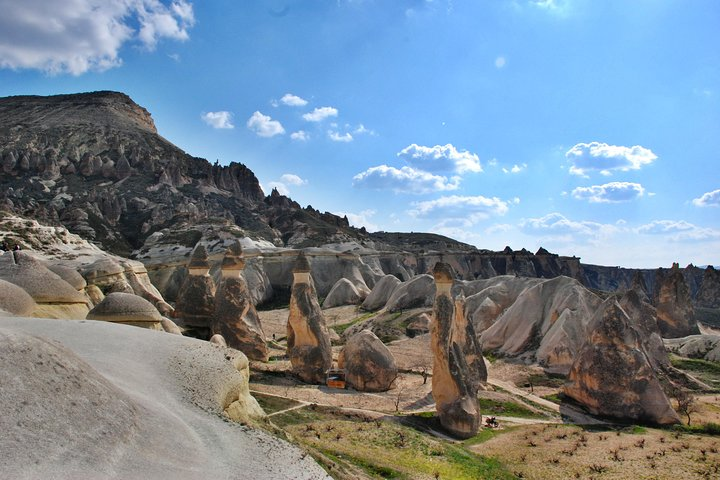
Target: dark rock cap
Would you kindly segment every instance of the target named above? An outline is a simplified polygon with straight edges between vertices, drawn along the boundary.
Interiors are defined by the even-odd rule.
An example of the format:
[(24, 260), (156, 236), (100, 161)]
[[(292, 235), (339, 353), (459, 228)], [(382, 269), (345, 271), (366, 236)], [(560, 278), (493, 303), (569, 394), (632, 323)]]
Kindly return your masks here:
[(194, 249), (191, 255), (190, 260), (188, 264), (188, 268), (205, 268), (209, 267), (208, 258), (208, 253), (206, 247), (202, 244), (198, 244)]
[(303, 252), (300, 252), (295, 262), (293, 269), (293, 273), (303, 273), (310, 272), (311, 270), (309, 261)]
[(238, 270), (243, 269), (245, 264), (243, 256), (243, 252), (241, 244), (239, 240), (235, 240), (227, 249), (224, 256), (222, 264), (222, 270)]
[(436, 282), (453, 282), (453, 274), (452, 269), (449, 264), (442, 262), (437, 262), (434, 267), (433, 271), (433, 275)]

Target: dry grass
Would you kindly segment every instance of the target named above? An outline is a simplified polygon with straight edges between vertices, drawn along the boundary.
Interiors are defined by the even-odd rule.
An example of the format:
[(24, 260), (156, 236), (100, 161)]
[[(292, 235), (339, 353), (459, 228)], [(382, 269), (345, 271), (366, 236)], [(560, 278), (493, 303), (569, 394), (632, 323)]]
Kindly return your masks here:
[(617, 431), (610, 430), (592, 431), (575, 426), (557, 425), (532, 425), (515, 429), (472, 447), (473, 451), (484, 456), (495, 457), (521, 478), (536, 479), (600, 478), (607, 479), (688, 479), (720, 478), (720, 438), (676, 433), (664, 430), (637, 428)]

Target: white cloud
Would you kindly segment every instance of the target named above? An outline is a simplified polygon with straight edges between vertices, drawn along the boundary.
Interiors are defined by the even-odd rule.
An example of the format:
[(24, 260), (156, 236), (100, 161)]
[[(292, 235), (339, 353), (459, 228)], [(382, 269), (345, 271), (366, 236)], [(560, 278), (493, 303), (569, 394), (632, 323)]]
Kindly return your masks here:
[(280, 176), (280, 181), (288, 185), (298, 186), (307, 185), (308, 181), (294, 174), (287, 173)]
[(300, 141), (306, 141), (310, 138), (308, 133), (302, 130), (300, 130), (290, 134), (290, 138), (293, 140)]
[(66, 0), (61, 2), (54, 0), (26, 0), (20, 1), (2, 0), (0, 7), (0, 67), (15, 69), (37, 69), (53, 74), (69, 73), (77, 76), (90, 70), (101, 71), (121, 65), (120, 50), (124, 44), (135, 41), (151, 51), (162, 38), (184, 41), (189, 38), (188, 30), (193, 26), (195, 21), (192, 4), (184, 0), (177, 0), (167, 5), (157, 0)]
[(444, 146), (436, 145), (432, 147), (420, 146), (416, 144), (412, 144), (399, 152), (397, 156), (403, 159), (412, 166), (426, 171), (438, 173), (441, 172), (454, 172), (460, 174), (467, 172), (483, 172), (479, 159), (477, 155), (466, 150), (458, 151), (451, 143)]
[(288, 188), (284, 183), (275, 181), (271, 181), (273, 182), (268, 182), (268, 186), (272, 189), (277, 189), (278, 193), (285, 196), (289, 196), (290, 192)]
[(298, 96), (288, 93), (282, 97), (280, 101), (284, 104), (288, 106), (298, 107), (307, 105), (308, 101)]
[(328, 132), (328, 136), (332, 141), (337, 142), (352, 142), (353, 140), (353, 136), (348, 132), (341, 134), (337, 131), (329, 130)]
[(368, 129), (362, 124), (358, 124), (360, 125), (354, 129), (353, 133), (357, 135), (365, 134), (373, 136), (377, 134), (374, 130)]
[(646, 190), (639, 183), (621, 182), (610, 182), (610, 183), (588, 187), (577, 187), (572, 192), (573, 198), (581, 200), (587, 200), (591, 203), (618, 203), (631, 201), (643, 196)]
[(232, 119), (233, 113), (226, 111), (219, 111), (217, 112), (208, 112), (201, 115), (202, 120), (207, 124), (214, 128), (219, 129), (233, 129)]
[(621, 171), (638, 170), (643, 166), (651, 164), (657, 157), (651, 150), (640, 146), (629, 147), (610, 145), (604, 143), (592, 142), (588, 143), (579, 143), (574, 146), (566, 153), (566, 157), (572, 165), (569, 170), (572, 175), (587, 176), (588, 171), (597, 171), (606, 176), (617, 170)]
[(574, 221), (567, 218), (560, 213), (554, 212), (538, 218), (523, 219), (519, 224), (520, 228), (527, 233), (532, 234), (545, 234), (574, 235), (576, 234), (595, 237), (601, 234), (608, 235), (619, 231), (619, 227), (612, 225), (586, 221)]
[(389, 190), (400, 193), (422, 194), (436, 192), (455, 190), (459, 187), (460, 177), (449, 178), (418, 170), (405, 166), (399, 169), (385, 165), (368, 168), (370, 169), (353, 176), (353, 187), (368, 188), (382, 190)]
[(494, 64), (497, 69), (501, 69), (505, 67), (506, 63), (506, 58), (502, 56), (498, 56), (495, 60)]
[(333, 107), (316, 107), (312, 112), (304, 114), (303, 117), (306, 121), (315, 122), (319, 122), (327, 118), (332, 117), (338, 117), (338, 110)]
[(659, 235), (663, 235), (668, 236), (670, 240), (678, 242), (685, 241), (692, 241), (715, 240), (720, 239), (720, 230), (709, 228), (700, 227), (683, 220), (678, 221), (666, 220), (657, 220), (641, 226), (636, 230), (638, 234)]
[(526, 169), (527, 169), (527, 165), (528, 164), (524, 163), (521, 165), (514, 164), (513, 167), (509, 169), (504, 167), (502, 169), (503, 173), (508, 174), (510, 173), (515, 174), (519, 173)]
[(482, 196), (464, 196), (453, 195), (444, 196), (434, 200), (413, 203), (414, 209), (407, 213), (416, 218), (435, 218), (442, 221), (442, 225), (459, 224), (467, 227), (493, 216), (501, 216), (508, 212), (508, 203), (496, 197), (489, 198)]
[(692, 202), (695, 206), (702, 207), (716, 207), (720, 206), (720, 189), (705, 193), (698, 198), (692, 200)]
[(260, 111), (255, 111), (251, 117), (247, 120), (247, 127), (261, 137), (272, 137), (278, 135), (284, 134), (285, 130), (279, 121), (272, 120), (270, 116), (263, 115)]
[(372, 232), (379, 230), (379, 226), (375, 224), (369, 219), (376, 214), (376, 210), (368, 209), (362, 211), (358, 213), (346, 212), (337, 212), (336, 215), (341, 216), (346, 216), (351, 226), (358, 228), (365, 227), (367, 231)]

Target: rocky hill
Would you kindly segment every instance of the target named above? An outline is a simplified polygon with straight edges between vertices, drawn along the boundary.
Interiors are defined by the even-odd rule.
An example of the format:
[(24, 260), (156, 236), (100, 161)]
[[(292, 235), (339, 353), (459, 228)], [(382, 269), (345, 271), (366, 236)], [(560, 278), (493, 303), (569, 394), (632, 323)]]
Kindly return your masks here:
[[(509, 248), (499, 252), (484, 250), (439, 235), (422, 233), (367, 232), (350, 226), (347, 218), (305, 207), (274, 190), (266, 196), (253, 172), (243, 164), (218, 165), (188, 154), (158, 135), (150, 113), (123, 93), (105, 91), (48, 97), (22, 96), (0, 98), (0, 211), (66, 229), (114, 254), (143, 260), (166, 296), (173, 299), (173, 289), (182, 279), (167, 280), (182, 274), (189, 252), (199, 240), (209, 245), (210, 253), (224, 251), (225, 244), (236, 238), (251, 238), (264, 257), (284, 258), (286, 249), (315, 248), (314, 256), (325, 258), (326, 279), (317, 274), (319, 295), (324, 295), (346, 268), (338, 264), (342, 254), (361, 259), (379, 275), (390, 273), (404, 280), (416, 274), (428, 272), (439, 258), (453, 266), (458, 277), (467, 280), (505, 275), (544, 278), (568, 276), (595, 290), (627, 290), (636, 276), (636, 270), (580, 264), (580, 258), (552, 254), (541, 248), (537, 253)], [(689, 266), (683, 272), (692, 298), (714, 309), (720, 284), (718, 274)], [(287, 288), (290, 279), (283, 268), (265, 268), (274, 287)], [(44, 247), (20, 231), (4, 233), (4, 238), (39, 250)], [(658, 290), (656, 270), (640, 270), (649, 295)], [(267, 300), (273, 293), (268, 290), (257, 300)]]

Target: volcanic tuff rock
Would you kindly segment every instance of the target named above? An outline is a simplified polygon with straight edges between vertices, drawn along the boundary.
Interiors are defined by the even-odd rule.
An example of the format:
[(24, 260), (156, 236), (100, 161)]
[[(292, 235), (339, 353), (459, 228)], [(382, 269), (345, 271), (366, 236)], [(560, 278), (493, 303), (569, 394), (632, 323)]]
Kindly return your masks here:
[(679, 423), (679, 417), (672, 407), (660, 384), (650, 363), (642, 341), (642, 335), (632, 324), (631, 320), (616, 301), (611, 298), (606, 301), (595, 315), (589, 328), (590, 335), (578, 353), (569, 373), (568, 381), (562, 390), (565, 394), (587, 407), (591, 413), (625, 420), (645, 422), (655, 424), (668, 424)]
[(330, 339), (324, 316), (319, 306), (310, 271), (310, 265), (308, 260), (302, 253), (297, 257), (293, 273), (294, 278), (291, 294), (287, 327), (287, 353), (291, 363), (293, 373), (306, 383), (324, 384), (326, 371), (332, 366), (332, 355)]
[(720, 308), (720, 272), (710, 265), (705, 269), (700, 289), (699, 289), (696, 300), (696, 304), (700, 307), (711, 308)]
[(187, 267), (188, 274), (178, 293), (174, 315), (183, 326), (189, 327), (200, 330), (198, 333), (200, 338), (209, 338), (215, 309), (215, 284), (209, 273), (208, 253), (204, 245), (198, 244), (194, 249)]
[(0, 279), (0, 310), (19, 316), (30, 316), (36, 307), (36, 304), (30, 295), (20, 287), (5, 280)]
[(264, 334), (259, 317), (250, 297), (250, 294), (242, 274), (244, 263), (242, 248), (239, 241), (235, 241), (228, 249), (223, 260), (222, 273), (223, 277), (216, 291), (213, 327), (213, 333), (220, 334), (224, 337), (229, 347), (238, 349), (251, 359), (256, 360), (267, 361), (268, 353)]
[(380, 392), (389, 390), (398, 374), (398, 368), (392, 354), (379, 338), (371, 330), (363, 330), (349, 338), (338, 359), (338, 367), (345, 370), (346, 380), (350, 386), (359, 391)]
[(453, 279), (449, 265), (438, 262), (433, 271), (436, 287), (436, 293), (433, 311), (434, 320), (431, 324), (431, 345), (434, 357), (433, 363), (432, 392), (436, 405), (436, 409), (441, 425), (451, 434), (460, 438), (469, 438), (476, 434), (479, 428), (481, 416), (477, 399), (478, 385), (477, 372), (472, 371), (468, 364), (465, 348), (467, 339), (465, 330), (456, 328), (455, 305), (450, 295)]
[(663, 338), (676, 338), (700, 333), (697, 324), (689, 290), (684, 277), (676, 262), (668, 272), (662, 269), (658, 271), (656, 284), (658, 288), (656, 303), (658, 325)]
[(465, 304), (466, 300), (462, 292), (454, 299), (455, 315), (453, 330), (453, 339), (461, 348), (468, 366), (469, 375), (472, 382), (474, 382), (476, 390), (482, 388), (482, 385), (487, 382), (487, 370), (472, 322), (468, 321), (465, 311)]
[(387, 302), (396, 288), (402, 283), (396, 276), (388, 274), (384, 276), (376, 282), (371, 292), (362, 303), (362, 308), (369, 311), (374, 311), (383, 307)]
[(112, 322), (138, 326), (155, 330), (162, 330), (161, 323), (162, 317), (156, 308), (148, 301), (134, 294), (117, 292), (109, 294), (87, 314), (87, 319)]
[(714, 362), (720, 362), (720, 335), (692, 335), (686, 337), (670, 339), (665, 339), (665, 346), (672, 352), (681, 356), (691, 358), (698, 358)]
[(393, 291), (385, 306), (388, 311), (395, 312), (406, 309), (432, 306), (435, 293), (435, 284), (431, 275), (424, 274), (418, 275), (398, 286)]
[(344, 305), (354, 305), (360, 303), (369, 292), (367, 291), (359, 292), (357, 288), (353, 285), (351, 281), (345, 278), (341, 278), (334, 285), (323, 302), (323, 308), (329, 308)]

